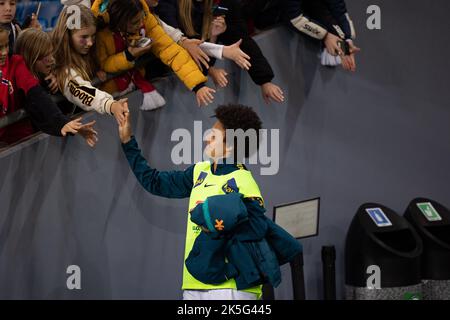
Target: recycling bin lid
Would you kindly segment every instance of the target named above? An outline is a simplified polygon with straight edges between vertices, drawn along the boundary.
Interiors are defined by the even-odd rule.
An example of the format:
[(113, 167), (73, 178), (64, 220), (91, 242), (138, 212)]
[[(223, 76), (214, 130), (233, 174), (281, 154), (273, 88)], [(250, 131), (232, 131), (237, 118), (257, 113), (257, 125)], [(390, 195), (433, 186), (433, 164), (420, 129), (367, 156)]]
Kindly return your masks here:
[(391, 209), (378, 203), (365, 203), (359, 207), (358, 211), (355, 217), (368, 236), (381, 247), (394, 254), (407, 258), (414, 258), (421, 254), (423, 247), (422, 241), (417, 233), (410, 223), (404, 218)]
[(412, 200), (408, 206), (404, 216), (415, 225), (416, 228), (435, 243), (444, 248), (450, 250), (450, 212), (448, 208), (433, 200), (420, 197)]

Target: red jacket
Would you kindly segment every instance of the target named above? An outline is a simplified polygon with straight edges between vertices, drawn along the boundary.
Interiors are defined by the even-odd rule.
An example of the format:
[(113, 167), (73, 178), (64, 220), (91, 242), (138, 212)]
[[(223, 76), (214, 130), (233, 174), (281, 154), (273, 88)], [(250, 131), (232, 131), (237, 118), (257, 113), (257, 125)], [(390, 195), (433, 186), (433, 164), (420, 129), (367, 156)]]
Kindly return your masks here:
[[(20, 109), (29, 90), (38, 85), (39, 85), (39, 81), (31, 73), (28, 69), (22, 57), (17, 55), (9, 56), (4, 65), (0, 67), (1, 72), (0, 87), (0, 117), (10, 114)], [(0, 129), (0, 141), (8, 143), (8, 144), (13, 143), (32, 134), (34, 131), (32, 126), (30, 120), (26, 119), (2, 129)]]

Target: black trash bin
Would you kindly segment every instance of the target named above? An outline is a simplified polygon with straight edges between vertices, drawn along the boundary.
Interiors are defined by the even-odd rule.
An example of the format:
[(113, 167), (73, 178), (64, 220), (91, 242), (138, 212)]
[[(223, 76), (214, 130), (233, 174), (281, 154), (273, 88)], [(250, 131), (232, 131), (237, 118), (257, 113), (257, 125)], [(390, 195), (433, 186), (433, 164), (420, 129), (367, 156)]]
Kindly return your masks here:
[(346, 299), (367, 300), (392, 300), (421, 299), (420, 257), (423, 247), (421, 239), (408, 221), (387, 207), (374, 203), (369, 203), (361, 205), (352, 221), (347, 234), (345, 248), (345, 283)]
[(417, 198), (411, 201), (404, 215), (405, 217), (416, 229), (423, 242), (423, 249), (421, 269), (421, 275), (423, 286), (423, 298), (429, 300), (450, 300), (450, 212), (447, 208), (435, 201), (424, 198)]

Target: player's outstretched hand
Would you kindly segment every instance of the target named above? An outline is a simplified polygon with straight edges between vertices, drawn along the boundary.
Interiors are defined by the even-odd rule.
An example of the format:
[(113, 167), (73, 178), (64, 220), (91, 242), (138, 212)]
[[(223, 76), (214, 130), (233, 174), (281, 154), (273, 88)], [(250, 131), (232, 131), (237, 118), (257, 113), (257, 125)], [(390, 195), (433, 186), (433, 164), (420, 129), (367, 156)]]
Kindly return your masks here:
[(123, 144), (128, 143), (131, 139), (132, 133), (131, 126), (130, 113), (126, 111), (124, 119), (125, 118), (123, 122), (119, 124), (119, 135), (120, 139)]

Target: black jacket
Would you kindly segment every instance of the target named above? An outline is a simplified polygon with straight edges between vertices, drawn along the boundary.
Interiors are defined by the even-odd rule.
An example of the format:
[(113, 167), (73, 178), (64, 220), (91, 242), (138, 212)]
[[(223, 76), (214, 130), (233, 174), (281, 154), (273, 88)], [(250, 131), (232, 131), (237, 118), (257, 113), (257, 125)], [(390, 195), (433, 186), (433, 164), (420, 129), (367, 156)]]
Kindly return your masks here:
[[(249, 71), (249, 75), (256, 84), (261, 85), (270, 81), (275, 77), (272, 69), (256, 42), (249, 35), (246, 23), (241, 14), (242, 9), (239, 0), (223, 0), (218, 3), (222, 7), (227, 7), (229, 11), (225, 18), (227, 26), (227, 31), (218, 37), (218, 42), (226, 45), (230, 45), (242, 39), (241, 49), (251, 57), (250, 61), (252, 65)], [(164, 22), (185, 32), (179, 20), (178, 0), (161, 0), (155, 11)], [(195, 32), (201, 35), (203, 16), (203, 2), (193, 0), (193, 4), (192, 15)]]
[(29, 90), (25, 98), (23, 107), (29, 115), (32, 123), (35, 128), (36, 129), (53, 136), (62, 136), (61, 130), (67, 123), (71, 121), (69, 117), (63, 114), (62, 112), (53, 100), (48, 92), (41, 86), (37, 85)]
[(355, 38), (355, 33), (353, 24), (347, 11), (346, 5), (344, 0), (283, 0), (285, 8), (284, 17), (290, 22), (294, 19), (302, 16), (310, 21), (310, 28), (316, 28), (323, 27), (328, 31), (344, 39), (351, 39)]

